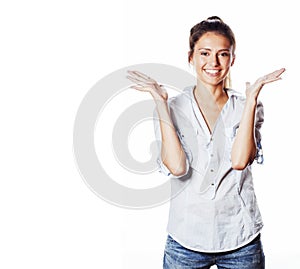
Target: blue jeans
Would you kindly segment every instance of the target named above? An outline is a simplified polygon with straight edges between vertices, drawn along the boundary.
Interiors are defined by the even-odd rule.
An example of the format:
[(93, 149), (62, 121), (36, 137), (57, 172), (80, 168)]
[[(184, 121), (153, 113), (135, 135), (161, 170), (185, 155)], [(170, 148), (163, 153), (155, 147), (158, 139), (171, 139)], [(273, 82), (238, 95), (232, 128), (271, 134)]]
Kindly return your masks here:
[(187, 249), (179, 244), (170, 236), (168, 236), (165, 249), (164, 258), (164, 262), (163, 269), (209, 269), (212, 265), (217, 265), (218, 269), (265, 269), (265, 259), (261, 242), (259, 234), (253, 241), (246, 245), (242, 247), (232, 251), (217, 253), (207, 253), (199, 252)]

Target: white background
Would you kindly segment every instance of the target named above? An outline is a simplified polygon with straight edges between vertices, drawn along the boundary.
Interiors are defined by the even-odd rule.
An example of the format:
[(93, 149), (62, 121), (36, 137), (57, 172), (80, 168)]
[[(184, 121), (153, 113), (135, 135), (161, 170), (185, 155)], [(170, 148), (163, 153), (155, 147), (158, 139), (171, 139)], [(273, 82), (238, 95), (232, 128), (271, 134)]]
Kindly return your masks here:
[[(263, 142), (266, 164), (254, 168), (256, 190), (265, 225), (263, 233), (263, 240), (268, 268), (300, 268), (299, 255), (299, 181), (297, 156), (299, 148), (299, 130), (298, 126), (299, 90), (297, 84), (299, 67), (298, 6), (296, 1), (177, 1), (140, 1), (136, 0), (84, 1), (13, 1), (1, 1), (0, 8), (1, 39), (0, 44), (0, 112), (1, 120), (0, 159), (1, 163), (0, 210), (0, 268), (99, 268), (146, 269), (161, 268), (162, 257), (166, 235), (168, 204), (144, 210), (131, 210), (114, 206), (100, 199), (86, 185), (79, 174), (73, 156), (72, 134), (75, 115), (82, 98), (95, 83), (107, 74), (128, 65), (152, 62), (169, 64), (190, 71), (187, 60), (189, 30), (195, 24), (209, 16), (217, 15), (230, 25), (237, 37), (237, 59), (232, 71), (234, 89), (244, 91), (244, 83), (248, 80), (252, 82), (258, 77), (281, 67), (287, 68), (282, 81), (266, 86), (260, 96), (265, 106), (265, 123), (263, 127)], [(146, 145), (143, 139), (137, 140), (137, 145)], [(116, 169), (113, 161), (111, 169)]]

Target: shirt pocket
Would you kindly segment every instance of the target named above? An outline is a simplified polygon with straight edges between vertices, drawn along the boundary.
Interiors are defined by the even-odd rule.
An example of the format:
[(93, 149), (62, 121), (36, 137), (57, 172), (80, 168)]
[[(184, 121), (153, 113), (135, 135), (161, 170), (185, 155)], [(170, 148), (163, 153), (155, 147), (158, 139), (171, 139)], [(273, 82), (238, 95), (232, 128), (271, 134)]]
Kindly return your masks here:
[(205, 136), (206, 135), (196, 128), (182, 126), (178, 132), (183, 148), (187, 156), (188, 161), (191, 167), (195, 170), (202, 175), (205, 173), (205, 167), (207, 166), (208, 158), (208, 148), (209, 138)]
[(192, 127), (185, 126), (181, 126), (181, 127), (177, 129), (177, 133), (184, 151), (185, 151), (186, 155), (187, 158), (190, 164), (192, 163), (194, 159), (198, 159), (196, 157), (196, 150), (198, 146), (197, 135), (197, 129), (196, 129)]

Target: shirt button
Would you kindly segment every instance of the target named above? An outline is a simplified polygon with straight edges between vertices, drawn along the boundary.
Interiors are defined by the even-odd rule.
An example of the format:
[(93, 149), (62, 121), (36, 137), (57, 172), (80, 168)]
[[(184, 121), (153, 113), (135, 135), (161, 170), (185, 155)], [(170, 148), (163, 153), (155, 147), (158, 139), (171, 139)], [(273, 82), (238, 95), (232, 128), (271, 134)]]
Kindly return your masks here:
[(210, 153), (210, 157), (213, 157), (215, 155), (211, 154)]
[(214, 169), (210, 169), (210, 172), (214, 172)]

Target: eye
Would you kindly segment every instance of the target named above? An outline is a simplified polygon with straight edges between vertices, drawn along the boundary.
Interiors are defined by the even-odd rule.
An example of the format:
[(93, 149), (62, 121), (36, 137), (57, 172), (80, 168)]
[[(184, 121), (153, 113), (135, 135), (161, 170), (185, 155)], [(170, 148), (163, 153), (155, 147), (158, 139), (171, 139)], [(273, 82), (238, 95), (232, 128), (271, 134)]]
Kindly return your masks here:
[(208, 56), (209, 55), (208, 52), (202, 51), (200, 53), (201, 56)]
[(227, 52), (221, 52), (219, 55), (223, 57), (229, 57), (230, 54)]

